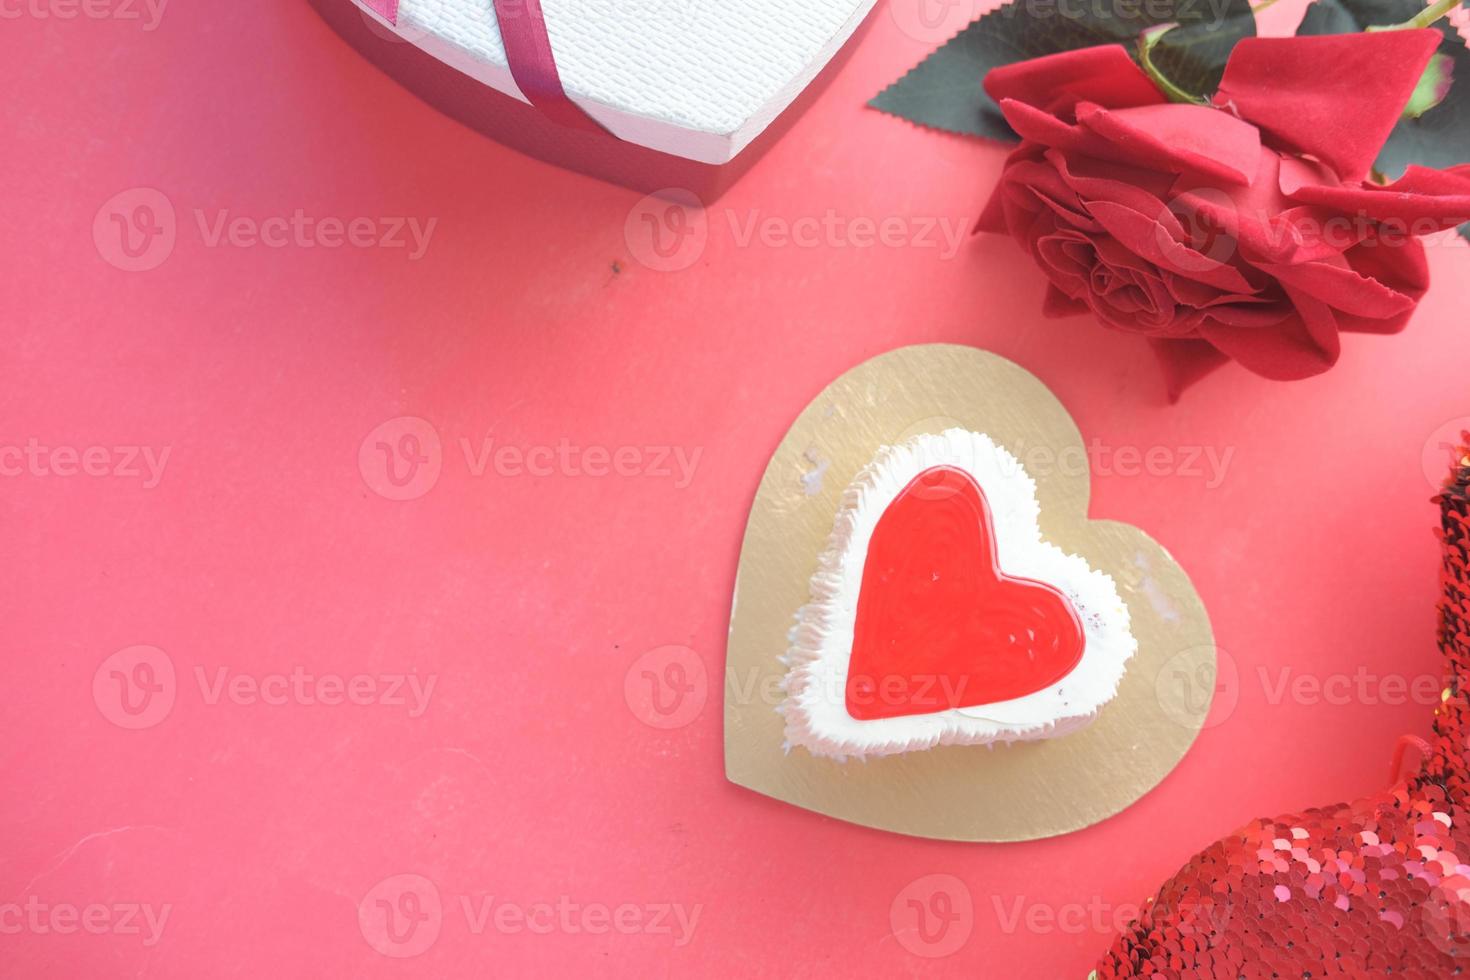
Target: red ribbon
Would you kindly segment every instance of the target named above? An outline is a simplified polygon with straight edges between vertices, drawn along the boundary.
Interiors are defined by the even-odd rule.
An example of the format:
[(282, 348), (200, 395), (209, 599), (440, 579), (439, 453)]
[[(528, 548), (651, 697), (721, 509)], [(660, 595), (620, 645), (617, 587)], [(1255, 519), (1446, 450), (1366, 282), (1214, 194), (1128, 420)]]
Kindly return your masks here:
[(561, 82), (549, 40), (540, 0), (493, 0), (511, 74), (521, 91), (534, 106), (554, 121), (568, 127), (603, 131), (603, 127), (567, 96)]
[[(521, 92), (535, 108), (560, 125), (579, 129), (606, 132), (604, 128), (568, 97), (562, 85), (549, 39), (540, 0), (492, 0), (512, 76)], [(397, 25), (399, 0), (363, 0), (367, 5), (391, 24)]]

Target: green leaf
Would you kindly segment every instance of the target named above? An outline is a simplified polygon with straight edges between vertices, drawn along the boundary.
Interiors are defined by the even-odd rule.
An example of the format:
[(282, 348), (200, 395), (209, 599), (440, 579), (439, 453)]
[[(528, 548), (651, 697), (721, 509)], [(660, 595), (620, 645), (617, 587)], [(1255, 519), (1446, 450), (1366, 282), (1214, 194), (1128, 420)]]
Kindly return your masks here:
[[(1198, 0), (1189, 12), (1181, 15), (1177, 27), (1165, 34), (1151, 53), (1154, 65), (1179, 88), (1194, 95), (1209, 96), (1218, 88), (1229, 54), (1239, 40), (1256, 35), (1256, 22), (1249, 0)], [(1188, 2), (1180, 4), (1181, 9), (1192, 6)]]
[(1338, 0), (1315, 0), (1308, 7), (1296, 32), (1300, 36), (1357, 33), (1363, 30), (1364, 24), (1359, 21), (1358, 17)]
[(1312, 35), (1357, 33), (1370, 26), (1383, 26), (1402, 23), (1415, 15), (1426, 6), (1419, 0), (1315, 0), (1308, 8), (1297, 31), (1297, 35)]
[[(1442, 168), (1470, 161), (1470, 81), (1470, 50), (1453, 26), (1442, 20), (1432, 27), (1443, 35), (1437, 53), (1426, 74), (1442, 70), (1450, 80), (1459, 79), (1463, 84), (1450, 84), (1441, 101), (1416, 117), (1400, 119), (1377, 160), (1376, 170), (1394, 180), (1411, 164)], [(1420, 0), (1317, 0), (1309, 6), (1297, 34), (1356, 33), (1368, 27), (1404, 23), (1425, 8)]]
[(1228, 51), (1239, 38), (1255, 34), (1248, 0), (1112, 0), (1108, 3), (1079, 3), (1074, 0), (1014, 0), (976, 20), (870, 101), (870, 106), (916, 123), (952, 132), (1004, 140), (1015, 138), (996, 105), (983, 90), (984, 75), (993, 68), (1053, 53), (1112, 43), (1122, 44), (1136, 57), (1135, 40), (1148, 28), (1170, 23), (1178, 24), (1151, 51), (1156, 65), (1177, 85), (1193, 94), (1208, 95), (1218, 83)]
[(1402, 113), (1405, 119), (1417, 119), (1426, 112), (1442, 103), (1448, 94), (1453, 81), (1453, 59), (1448, 55), (1436, 53), (1432, 57)]
[(1156, 62), (1154, 51), (1163, 37), (1176, 30), (1176, 25), (1166, 24), (1145, 30), (1140, 37), (1136, 49), (1138, 62), (1146, 75), (1171, 102), (1178, 103), (1207, 104), (1208, 100), (1187, 91), (1175, 84), (1171, 78), (1160, 69)]
[[(1470, 162), (1470, 81), (1460, 85), (1451, 85), (1442, 102), (1415, 118), (1401, 119), (1392, 132), (1384, 149), (1379, 155), (1376, 168), (1391, 179), (1400, 176), (1409, 164), (1440, 168)], [(1470, 79), (1470, 51), (1450, 25), (1438, 25), (1448, 36), (1441, 43), (1438, 53), (1451, 59), (1453, 76), (1463, 80)]]

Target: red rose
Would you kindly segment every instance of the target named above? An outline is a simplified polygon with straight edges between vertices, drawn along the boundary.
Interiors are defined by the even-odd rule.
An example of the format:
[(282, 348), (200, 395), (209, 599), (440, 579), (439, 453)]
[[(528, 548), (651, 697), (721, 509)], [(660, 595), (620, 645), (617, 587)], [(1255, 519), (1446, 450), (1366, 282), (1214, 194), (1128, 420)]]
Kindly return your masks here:
[(1440, 171), (1413, 166), (1393, 185), (1372, 183), (1369, 169), (1407, 102), (1441, 36), (1430, 29), (1343, 35), (1245, 39), (1233, 50), (1213, 106), (1170, 103), (1118, 44), (1063, 53), (991, 70), (984, 85), (1022, 141), (1009, 158), (979, 227), (1009, 233), (1030, 253), (1050, 280), (1045, 308), (1049, 316), (1091, 311), (1107, 325), (1148, 336), (1167, 368), (1171, 395), (1229, 358), (1270, 379), (1297, 379), (1325, 371), (1339, 356), (1339, 331), (1391, 333), (1403, 328), (1429, 281), (1421, 236), (1470, 220), (1470, 166)]

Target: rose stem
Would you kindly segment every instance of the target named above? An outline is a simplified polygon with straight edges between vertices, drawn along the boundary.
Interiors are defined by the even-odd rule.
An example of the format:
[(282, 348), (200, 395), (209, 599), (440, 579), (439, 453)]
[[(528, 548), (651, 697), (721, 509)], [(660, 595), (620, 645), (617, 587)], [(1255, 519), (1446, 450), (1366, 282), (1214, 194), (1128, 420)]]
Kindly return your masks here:
[(1398, 24), (1378, 27), (1367, 27), (1369, 31), (1416, 29), (1428, 27), (1460, 5), (1463, 0), (1437, 0), (1433, 4), (1425, 8), (1418, 14), (1406, 21)]

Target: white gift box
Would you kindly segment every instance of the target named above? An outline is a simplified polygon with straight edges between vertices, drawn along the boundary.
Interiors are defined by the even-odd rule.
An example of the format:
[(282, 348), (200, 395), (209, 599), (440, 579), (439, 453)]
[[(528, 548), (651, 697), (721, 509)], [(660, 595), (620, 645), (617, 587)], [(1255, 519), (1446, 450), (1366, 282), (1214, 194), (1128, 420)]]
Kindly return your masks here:
[[(673, 165), (675, 161), (725, 170), (748, 154), (779, 118), (807, 95), (871, 12), (873, 0), (473, 0), (312, 0), (333, 27), (381, 67), (435, 105), (497, 139), (564, 166), (635, 186), (663, 185), (684, 173), (697, 183), (727, 183), (732, 174), (715, 174)], [(550, 48), (551, 74), (575, 112), (591, 118), (590, 126), (545, 125), (550, 112), (536, 109), (516, 79), (524, 77), (525, 50), (502, 30), (500, 17), (528, 17)]]

